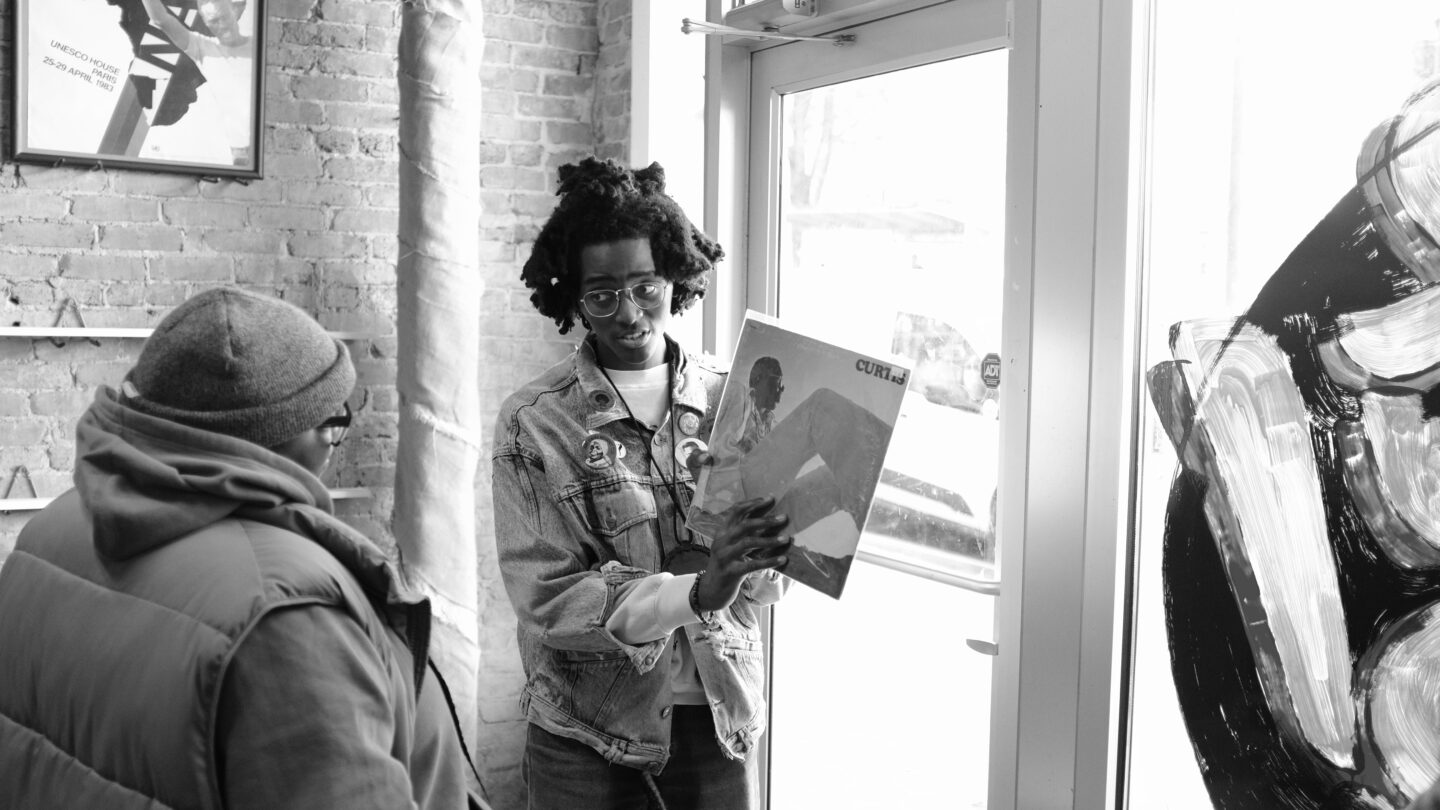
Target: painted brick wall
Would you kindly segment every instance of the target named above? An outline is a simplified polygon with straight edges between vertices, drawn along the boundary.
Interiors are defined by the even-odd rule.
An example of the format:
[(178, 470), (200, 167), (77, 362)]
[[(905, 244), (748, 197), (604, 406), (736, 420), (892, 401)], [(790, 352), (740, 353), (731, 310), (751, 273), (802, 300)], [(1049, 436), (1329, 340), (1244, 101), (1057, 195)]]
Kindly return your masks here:
[[(362, 386), (355, 426), (325, 479), (334, 486), (372, 488), (374, 499), (341, 501), (337, 511), (373, 536), (388, 541), (397, 417), (394, 266), (397, 198), (395, 48), (398, 35), (398, 0), (269, 0), (265, 180), (209, 182), (183, 175), (0, 163), (0, 325), (50, 326), (65, 300), (74, 300), (91, 326), (151, 326), (183, 299), (209, 286), (232, 284), (277, 295), (310, 311), (331, 329), (374, 333), (351, 344)], [(574, 342), (533, 311), (517, 276), (529, 246), (552, 207), (555, 168), (592, 153), (623, 158), (629, 151), (629, 0), (484, 0), (482, 195), (482, 405), (487, 434), (502, 397), (567, 353)], [(69, 486), (75, 421), (101, 384), (118, 384), (142, 345), (133, 340), (51, 341), (0, 338), (0, 492), (23, 464), (41, 496), (57, 495)], [(470, 742), (497, 808), (517, 806), (524, 725), (517, 706), (522, 680), (514, 638), (514, 621), (495, 566), (487, 454), (477, 479), (483, 656), (478, 739)], [(8, 157), (11, 131), (11, 0), (1, 0), (0, 134)], [(0, 561), (31, 513), (0, 513)]]
[(599, 140), (596, 150), (599, 155), (626, 162), (629, 157), (631, 121), (630, 113), (632, 4), (630, 0), (598, 0), (598, 26), (602, 37), (598, 57), (597, 80), (599, 92), (595, 93), (593, 114), (599, 130)]

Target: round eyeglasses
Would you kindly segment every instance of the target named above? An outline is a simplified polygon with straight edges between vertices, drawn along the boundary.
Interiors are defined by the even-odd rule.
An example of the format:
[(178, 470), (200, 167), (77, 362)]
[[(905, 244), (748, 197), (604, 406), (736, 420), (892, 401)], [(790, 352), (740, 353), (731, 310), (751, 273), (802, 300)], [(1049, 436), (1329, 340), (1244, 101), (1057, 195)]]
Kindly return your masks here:
[(628, 287), (616, 289), (599, 289), (588, 291), (581, 296), (581, 303), (587, 315), (596, 318), (604, 318), (612, 316), (618, 311), (622, 296), (628, 296), (634, 305), (643, 310), (652, 310), (662, 304), (667, 284), (659, 281), (643, 281)]
[(331, 447), (338, 447), (343, 441), (351, 424), (353, 413), (347, 401), (344, 405), (344, 414), (333, 416), (325, 420), (318, 426), (318, 430), (329, 430), (331, 435), (329, 443)]

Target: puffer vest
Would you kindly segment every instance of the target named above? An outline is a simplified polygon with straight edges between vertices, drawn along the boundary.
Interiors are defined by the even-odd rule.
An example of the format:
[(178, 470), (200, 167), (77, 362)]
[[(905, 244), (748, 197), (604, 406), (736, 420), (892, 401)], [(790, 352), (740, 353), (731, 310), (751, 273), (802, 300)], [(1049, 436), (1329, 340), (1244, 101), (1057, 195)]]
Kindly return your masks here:
[[(222, 808), (215, 731), (221, 689), (232, 655), (251, 628), (269, 611), (298, 604), (340, 607), (355, 619), (396, 672), (403, 668), (385, 638), (385, 624), (350, 571), (315, 542), (281, 527), (230, 517), (139, 556), (119, 562), (101, 557), (93, 547), (90, 521), (73, 490), (28, 522), (0, 572), (0, 749), (0, 807), (8, 810)], [(402, 672), (399, 681), (409, 683), (412, 674)]]

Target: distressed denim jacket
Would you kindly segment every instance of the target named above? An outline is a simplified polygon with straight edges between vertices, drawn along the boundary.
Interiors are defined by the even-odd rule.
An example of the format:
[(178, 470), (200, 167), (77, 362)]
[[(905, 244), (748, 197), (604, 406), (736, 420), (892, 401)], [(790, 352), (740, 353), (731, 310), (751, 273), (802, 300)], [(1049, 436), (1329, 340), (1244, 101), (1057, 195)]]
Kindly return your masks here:
[[(631, 647), (606, 629), (607, 620), (640, 579), (660, 570), (665, 555), (686, 539), (684, 521), (695, 483), (674, 452), (674, 443), (691, 436), (708, 440), (726, 372), (687, 354), (667, 336), (673, 403), (666, 421), (654, 433), (634, 419), (597, 364), (592, 338), (580, 344), (575, 353), (508, 398), (501, 410), (494, 433), (493, 490), (499, 566), (518, 621), (519, 645), (527, 683), (521, 703), (529, 721), (555, 734), (588, 743), (611, 762), (658, 773), (669, 758), (671, 703), (671, 637)], [(765, 728), (764, 667), (757, 608), (780, 598), (787, 581), (776, 573), (750, 575), (733, 606), (685, 628), (714, 719), (719, 743), (730, 757), (744, 760)]]

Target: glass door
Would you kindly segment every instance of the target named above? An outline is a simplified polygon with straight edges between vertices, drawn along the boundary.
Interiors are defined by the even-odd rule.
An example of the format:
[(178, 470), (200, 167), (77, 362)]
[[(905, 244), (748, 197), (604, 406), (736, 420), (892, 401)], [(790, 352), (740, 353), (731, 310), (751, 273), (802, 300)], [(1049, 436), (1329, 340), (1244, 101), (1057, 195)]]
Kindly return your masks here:
[(1002, 290), (1004, 278), (1007, 82), (1003, 4), (938, 7), (854, 28), (855, 43), (830, 54), (823, 43), (794, 43), (755, 54), (751, 86), (751, 237), (747, 305), (774, 314), (794, 328), (873, 355), (904, 355), (914, 367), (880, 482), (843, 595), (838, 601), (797, 584), (772, 614), (769, 795), (772, 808), (986, 807), (995, 606), (1002, 577), (996, 539)]

